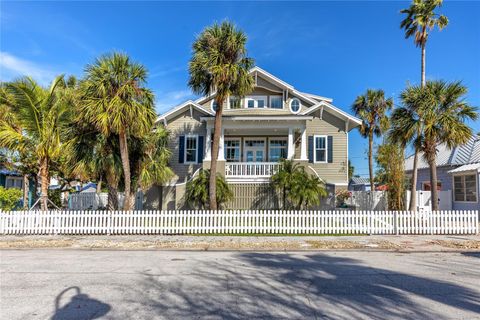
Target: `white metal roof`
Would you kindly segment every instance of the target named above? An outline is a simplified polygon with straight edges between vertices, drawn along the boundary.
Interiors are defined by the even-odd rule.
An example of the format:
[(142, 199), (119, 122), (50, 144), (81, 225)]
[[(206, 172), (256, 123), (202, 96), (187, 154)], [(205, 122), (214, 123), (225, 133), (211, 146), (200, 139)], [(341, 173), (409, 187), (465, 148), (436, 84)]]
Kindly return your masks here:
[(468, 171), (480, 171), (480, 163), (472, 163), (474, 164), (470, 164), (464, 165), (455, 169), (448, 171), (450, 173), (456, 173)]
[[(480, 163), (480, 135), (473, 135), (468, 142), (463, 145), (450, 149), (444, 144), (439, 145), (437, 148), (437, 152), (436, 161), (437, 167), (446, 166), (459, 166), (467, 164)], [(405, 170), (410, 172), (413, 168), (413, 155), (405, 159)], [(429, 168), (428, 164), (423, 157), (423, 153), (420, 153), (418, 167), (420, 169)]]

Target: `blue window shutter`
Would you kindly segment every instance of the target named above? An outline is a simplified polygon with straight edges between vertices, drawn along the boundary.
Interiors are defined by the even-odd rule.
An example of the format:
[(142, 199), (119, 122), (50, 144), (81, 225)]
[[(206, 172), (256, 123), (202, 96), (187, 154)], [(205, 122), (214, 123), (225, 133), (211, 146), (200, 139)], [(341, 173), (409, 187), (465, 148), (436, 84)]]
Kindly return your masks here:
[(198, 163), (203, 163), (204, 151), (204, 136), (199, 136), (198, 139), (198, 146), (197, 155)]
[(185, 145), (185, 137), (184, 135), (180, 135), (179, 138), (179, 163), (184, 163)]
[(333, 161), (333, 136), (328, 136), (327, 139), (328, 143), (328, 147), (327, 158), (328, 163), (332, 163)]
[(314, 138), (313, 136), (309, 136), (308, 139), (308, 158), (310, 163), (313, 163), (314, 161)]

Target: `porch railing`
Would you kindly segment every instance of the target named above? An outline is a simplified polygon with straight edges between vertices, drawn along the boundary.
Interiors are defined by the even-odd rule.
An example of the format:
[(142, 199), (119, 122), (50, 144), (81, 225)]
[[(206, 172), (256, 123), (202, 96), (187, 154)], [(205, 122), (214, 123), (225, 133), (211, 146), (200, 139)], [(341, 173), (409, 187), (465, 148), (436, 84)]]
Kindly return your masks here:
[(228, 161), (225, 165), (225, 173), (226, 177), (269, 177), (277, 173), (280, 167), (280, 164), (276, 162), (242, 162), (228, 163)]

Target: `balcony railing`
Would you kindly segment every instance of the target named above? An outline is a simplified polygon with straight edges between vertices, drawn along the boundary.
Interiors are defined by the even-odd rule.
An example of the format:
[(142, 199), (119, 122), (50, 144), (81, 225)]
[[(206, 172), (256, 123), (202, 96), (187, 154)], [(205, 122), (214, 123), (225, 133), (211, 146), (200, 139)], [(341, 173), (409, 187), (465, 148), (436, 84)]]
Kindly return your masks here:
[(279, 171), (280, 164), (276, 162), (228, 162), (225, 165), (225, 174), (227, 178), (230, 177), (240, 178), (245, 177), (263, 177), (263, 178), (272, 176)]

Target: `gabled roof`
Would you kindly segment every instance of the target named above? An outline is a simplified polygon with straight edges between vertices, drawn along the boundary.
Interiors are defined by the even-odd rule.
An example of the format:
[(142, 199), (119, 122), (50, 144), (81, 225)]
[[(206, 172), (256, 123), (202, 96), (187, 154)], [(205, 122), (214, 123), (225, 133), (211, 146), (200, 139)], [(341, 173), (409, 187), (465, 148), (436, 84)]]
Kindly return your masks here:
[(178, 114), (191, 107), (205, 114), (213, 116), (216, 115), (210, 110), (206, 109), (197, 103), (191, 100), (189, 100), (175, 107), (169, 111), (159, 116), (156, 121), (157, 122), (164, 120), (166, 120)]
[[(459, 166), (467, 164), (478, 163), (480, 162), (480, 135), (475, 135), (470, 138), (468, 142), (460, 146), (450, 149), (444, 144), (439, 145), (437, 148), (437, 152), (436, 161), (437, 167), (448, 166)], [(423, 153), (419, 153), (418, 169), (429, 168), (428, 164), (423, 157)], [(405, 160), (405, 170), (410, 172), (413, 168), (413, 160), (414, 156), (412, 155)]]
[(355, 126), (361, 125), (362, 121), (358, 118), (353, 116), (342, 110), (325, 101), (321, 101), (308, 109), (301, 113), (302, 115), (306, 115), (310, 114), (315, 111), (322, 108), (322, 107), (333, 113), (341, 116), (341, 118), (350, 120), (357, 125), (354, 126), (350, 128), (357, 127)]
[[(301, 92), (297, 90), (291, 85), (268, 72), (257, 66), (254, 66), (249, 72), (260, 76), (275, 85), (289, 92), (293, 95), (311, 104), (312, 106), (302, 113), (301, 113), (296, 116), (307, 115), (316, 110), (325, 108), (328, 112), (332, 113), (345, 121), (352, 121), (348, 125), (348, 131), (356, 127), (361, 124), (361, 120), (336, 107), (331, 104), (332, 99), (308, 93)], [(201, 105), (213, 98), (216, 94), (214, 91), (212, 94), (200, 98), (194, 101), (190, 100), (178, 106), (164, 114), (158, 117), (157, 122), (161, 120), (166, 120), (182, 111), (186, 108), (190, 106), (195, 108), (206, 115), (214, 116), (215, 115), (209, 108), (205, 108)], [(224, 115), (228, 115), (226, 111)], [(292, 113), (291, 116), (295, 116)]]

